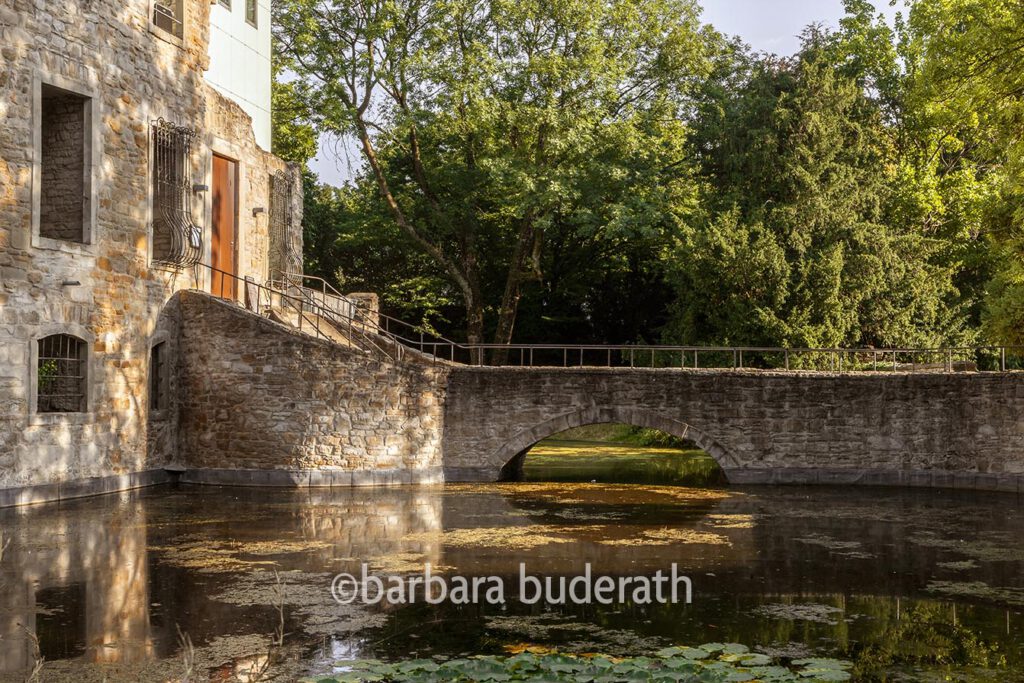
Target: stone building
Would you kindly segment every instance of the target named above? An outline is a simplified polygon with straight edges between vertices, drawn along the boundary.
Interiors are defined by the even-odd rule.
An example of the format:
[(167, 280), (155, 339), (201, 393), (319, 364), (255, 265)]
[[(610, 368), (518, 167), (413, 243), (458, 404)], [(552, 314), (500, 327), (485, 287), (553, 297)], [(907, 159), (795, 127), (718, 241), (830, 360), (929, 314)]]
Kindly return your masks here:
[(275, 273), (301, 270), (301, 191), (298, 171), (269, 153), (269, 8), (264, 0), (0, 0), (0, 505), (54, 499), (129, 487), (157, 479), (173, 457), (179, 418), (170, 405), (174, 392), (176, 290), (199, 289), (242, 302), (245, 292), (236, 277), (263, 283)]

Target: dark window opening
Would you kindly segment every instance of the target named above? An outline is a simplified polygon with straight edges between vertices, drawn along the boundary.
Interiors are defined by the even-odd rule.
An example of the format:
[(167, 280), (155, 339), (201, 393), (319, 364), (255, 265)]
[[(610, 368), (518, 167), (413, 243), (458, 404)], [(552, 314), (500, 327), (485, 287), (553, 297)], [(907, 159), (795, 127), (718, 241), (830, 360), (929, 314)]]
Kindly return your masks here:
[(155, 0), (154, 5), (153, 23), (159, 28), (178, 38), (183, 38), (183, 17), (184, 11), (183, 0)]
[(38, 343), (37, 388), (37, 413), (63, 413), (86, 412), (87, 362), (87, 343), (71, 335), (57, 334), (40, 339)]
[(80, 243), (85, 241), (85, 221), (89, 187), (86, 174), (90, 172), (86, 157), (86, 109), (89, 98), (43, 84), (41, 93), (40, 140), (40, 165), (41, 173), (39, 230), (41, 236)]
[(152, 346), (150, 358), (150, 382), (149, 393), (151, 411), (166, 410), (168, 401), (167, 392), (166, 343), (162, 342)]
[(197, 133), (189, 128), (172, 124), (161, 119), (153, 124), (153, 240), (152, 263), (173, 267), (181, 267), (194, 265), (200, 262), (202, 247), (201, 229), (193, 222), (191, 210), (191, 186), (189, 182), (192, 145)]
[(246, 0), (245, 13), (246, 21), (256, 28), (257, 25), (257, 0)]

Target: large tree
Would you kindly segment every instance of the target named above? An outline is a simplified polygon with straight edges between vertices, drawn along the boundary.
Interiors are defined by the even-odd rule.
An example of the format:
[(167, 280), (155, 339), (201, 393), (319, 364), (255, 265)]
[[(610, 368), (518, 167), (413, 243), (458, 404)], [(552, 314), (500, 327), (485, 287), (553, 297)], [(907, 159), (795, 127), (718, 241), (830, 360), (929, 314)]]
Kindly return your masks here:
[(911, 129), (916, 131), (938, 180), (935, 194), (943, 198), (935, 215), (937, 222), (947, 233), (952, 229), (978, 238), (964, 260), (964, 274), (975, 283), (985, 307), (982, 316), (988, 338), (999, 343), (1024, 343), (1024, 106), (1024, 8), (1019, 0), (918, 0), (911, 6), (902, 41), (910, 79), (909, 108), (917, 114)]
[(684, 117), (688, 93), (703, 73), (710, 36), (701, 30), (694, 0), (281, 0), (275, 4), (275, 38), (295, 74), (294, 90), (311, 108), (320, 129), (356, 137), (388, 220), (453, 284), (465, 307), (467, 341), (484, 342), (486, 312), (493, 311), (493, 342), (509, 343), (525, 286), (542, 280), (546, 245), (553, 234), (577, 231), (586, 238), (603, 231), (648, 230), (651, 217), (667, 222), (650, 204), (678, 192), (686, 174), (676, 171), (680, 120)]
[[(751, 54), (738, 47), (706, 84), (691, 143), (706, 183), (698, 218), (683, 232), (675, 261), (677, 300), (668, 338), (683, 342), (831, 347), (847, 345), (928, 345), (962, 341), (964, 315), (952, 277), (956, 267), (943, 259), (948, 242), (913, 222), (893, 218), (900, 182), (897, 144), (892, 134), (893, 102), (885, 77), (883, 53), (863, 49), (875, 41), (866, 36), (856, 53), (846, 50), (849, 37), (811, 28), (806, 32), (802, 50), (791, 60)], [(858, 35), (875, 24), (850, 22), (845, 29)]]

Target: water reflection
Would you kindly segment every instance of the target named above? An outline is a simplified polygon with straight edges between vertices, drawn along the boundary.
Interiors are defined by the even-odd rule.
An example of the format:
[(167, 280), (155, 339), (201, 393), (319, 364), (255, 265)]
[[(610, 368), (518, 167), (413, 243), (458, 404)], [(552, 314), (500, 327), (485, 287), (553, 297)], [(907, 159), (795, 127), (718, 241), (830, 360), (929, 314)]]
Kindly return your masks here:
[[(197, 488), (155, 489), (124, 495), (0, 512), (0, 527), (11, 542), (0, 564), (0, 679), (21, 680), (40, 655), (54, 679), (91, 672), (97, 680), (163, 680), (178, 676), (186, 664), (179, 628), (193, 645), (188, 655), (201, 680), (245, 679), (266, 665), (284, 680), (329, 669), (337, 658), (502, 652), (518, 643), (535, 643), (575, 650), (635, 654), (671, 643), (742, 642), (779, 656), (835, 655), (856, 659), (861, 681), (902, 673), (917, 681), (932, 673), (996, 667), (1002, 681), (1024, 666), (1024, 516), (1018, 498), (933, 491), (806, 489), (709, 490), (646, 486), (524, 483), (520, 484), (377, 490), (305, 491)], [(521, 560), (534, 575), (572, 576), (588, 561), (603, 575), (649, 575), (678, 563), (695, 581), (693, 605), (537, 606), (512, 602), (503, 606), (338, 606), (329, 595), (330, 579), (339, 571), (357, 572), (362, 561), (384, 574), (421, 571), (424, 562), (467, 576), (502, 575), (512, 587)], [(285, 638), (275, 646), (274, 635), (282, 621)]]
[(32, 511), (12, 512), (4, 525), (5, 535), (11, 542), (3, 556), (0, 602), (4, 607), (0, 624), (0, 672), (17, 672), (31, 667), (38, 656), (48, 660), (80, 655), (88, 662), (130, 662), (148, 659), (153, 655), (148, 605), (147, 532), (145, 508), (141, 500), (124, 499), (114, 506), (107, 501), (102, 512), (83, 517), (67, 514), (36, 514)]

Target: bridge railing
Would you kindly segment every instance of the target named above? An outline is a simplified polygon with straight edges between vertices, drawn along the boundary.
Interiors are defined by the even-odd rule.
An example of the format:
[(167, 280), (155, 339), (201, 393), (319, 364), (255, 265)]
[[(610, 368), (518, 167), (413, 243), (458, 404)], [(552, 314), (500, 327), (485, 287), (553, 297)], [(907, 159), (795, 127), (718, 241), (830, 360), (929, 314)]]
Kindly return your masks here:
[[(416, 350), (432, 362), (484, 366), (717, 369), (848, 372), (1006, 372), (1024, 369), (1024, 346), (997, 346), (929, 348), (806, 348), (654, 345), (474, 344), (452, 341), (427, 329), (366, 308), (360, 303), (339, 293), (321, 278), (284, 273), (264, 286), (201, 263), (210, 273), (212, 292), (229, 300), (245, 289), (245, 303), (260, 312), (262, 303), (276, 302), (294, 310), (300, 326), (305, 324), (314, 335), (329, 338), (320, 328), (320, 318), (339, 324), (356, 345), (400, 360), (402, 347)], [(306, 281), (316, 281), (315, 289), (304, 285)], [(230, 281), (231, 294), (222, 291)]]
[(850, 372), (862, 371), (885, 372), (944, 372), (1007, 371), (1024, 369), (1024, 347), (997, 346), (983, 347), (877, 349), (871, 348), (801, 348), (638, 345), (613, 345), (482, 344), (478, 345), (458, 345), (463, 355), (475, 358), (472, 364), (532, 367), (591, 367), (772, 370)]

